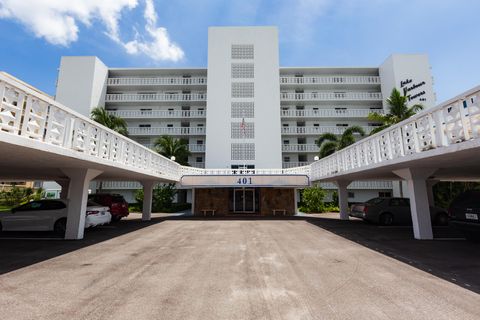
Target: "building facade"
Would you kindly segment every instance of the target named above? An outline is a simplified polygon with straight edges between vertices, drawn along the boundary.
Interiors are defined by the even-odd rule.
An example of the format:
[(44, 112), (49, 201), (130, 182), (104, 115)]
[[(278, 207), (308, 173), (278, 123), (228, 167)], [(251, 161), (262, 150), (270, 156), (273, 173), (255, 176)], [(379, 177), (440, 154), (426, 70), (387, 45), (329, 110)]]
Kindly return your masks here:
[[(211, 27), (209, 31), (207, 68), (146, 69), (138, 68), (109, 68), (96, 57), (62, 57), (55, 99), (85, 115), (89, 115), (91, 108), (103, 105), (109, 113), (126, 119), (130, 137), (150, 148), (159, 136), (168, 135), (187, 140), (190, 152), (189, 165), (202, 168), (239, 168), (258, 169), (302, 166), (313, 162), (319, 149), (315, 142), (322, 133), (342, 134), (346, 128), (355, 125), (363, 127), (367, 134), (379, 124), (367, 120), (369, 112), (389, 112), (385, 101), (394, 87), (408, 96), (409, 104), (422, 103), (426, 108), (436, 105), (428, 56), (421, 54), (394, 54), (378, 67), (279, 67), (278, 30), (274, 27)], [(392, 194), (395, 188), (390, 181), (352, 182), (349, 201), (363, 201), (376, 196)], [(103, 183), (103, 188), (124, 194), (128, 201), (133, 201), (132, 190), (140, 186), (135, 182), (112, 181)], [(326, 189), (334, 189), (333, 185), (325, 184)]]

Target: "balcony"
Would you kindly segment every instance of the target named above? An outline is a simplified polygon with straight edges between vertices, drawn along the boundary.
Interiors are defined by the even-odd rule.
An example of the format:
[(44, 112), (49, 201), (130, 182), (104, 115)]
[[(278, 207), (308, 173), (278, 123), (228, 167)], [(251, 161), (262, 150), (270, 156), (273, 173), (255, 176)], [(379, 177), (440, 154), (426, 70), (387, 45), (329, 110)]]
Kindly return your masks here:
[[(325, 133), (342, 134), (349, 127), (331, 126), (317, 126), (319, 127), (311, 126), (302, 127), (294, 126), (289, 127), (282, 127), (282, 132), (281, 130), (282, 135), (319, 135)], [(368, 134), (376, 127), (372, 126), (360, 126), (365, 130), (366, 134)]]
[(207, 77), (191, 77), (187, 78), (181, 77), (143, 77), (145, 78), (137, 77), (123, 77), (119, 78), (108, 78), (107, 83), (108, 86), (165, 86), (178, 85), (182, 86), (187, 85), (207, 85)]
[[(188, 150), (192, 153), (204, 153), (205, 151), (205, 145), (191, 144), (188, 145)], [(143, 144), (143, 146), (148, 147), (146, 148), (152, 149), (155, 147), (154, 144)]]
[(285, 92), (280, 94), (281, 101), (382, 101), (382, 94), (379, 92), (319, 92), (303, 93)]
[(289, 168), (293, 168), (302, 166), (306, 166), (310, 164), (310, 162), (284, 162), (283, 161), (282, 166), (284, 169)]
[(347, 84), (356, 85), (356, 84), (363, 85), (380, 85), (380, 77), (376, 76), (308, 76), (304, 77), (284, 76), (280, 76), (280, 85), (291, 84), (319, 85), (343, 85)]
[(206, 93), (196, 93), (184, 94), (180, 93), (172, 94), (165, 93), (157, 94), (153, 93), (143, 94), (128, 94), (117, 93), (113, 94), (107, 94), (105, 98), (105, 102), (183, 102), (202, 101), (206, 101)]
[(327, 117), (334, 118), (366, 118), (370, 112), (375, 112), (380, 114), (384, 114), (384, 109), (351, 109), (347, 107), (344, 109), (326, 109), (310, 110), (312, 109), (304, 110), (281, 110), (281, 118), (312, 118), (319, 117), (323, 118)]
[(312, 152), (316, 153), (319, 151), (319, 147), (315, 144), (283, 144), (282, 147), (282, 152)]
[(168, 135), (179, 136), (194, 135), (192, 136), (201, 135), (205, 135), (205, 127), (128, 127), (129, 135), (134, 136), (151, 136), (149, 135), (157, 136)]
[(202, 118), (206, 117), (206, 110), (171, 110), (173, 111), (165, 110), (117, 110), (113, 111), (106, 111), (110, 114), (126, 119), (143, 118), (150, 118), (148, 119), (157, 118), (183, 118), (187, 119)]

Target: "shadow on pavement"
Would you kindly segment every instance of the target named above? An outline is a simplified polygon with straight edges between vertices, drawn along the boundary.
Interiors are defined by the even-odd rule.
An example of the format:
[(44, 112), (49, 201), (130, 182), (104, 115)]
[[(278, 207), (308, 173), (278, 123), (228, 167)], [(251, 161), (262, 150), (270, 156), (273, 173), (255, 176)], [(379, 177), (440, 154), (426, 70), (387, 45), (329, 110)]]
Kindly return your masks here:
[(4, 232), (0, 233), (0, 274), (7, 273), (46, 260), (89, 246), (108, 240), (163, 222), (170, 217), (155, 217), (148, 221), (143, 221), (139, 218), (118, 221), (106, 226), (100, 226), (93, 228), (86, 229), (84, 239), (80, 240), (66, 240), (57, 236), (52, 232)]
[(445, 226), (433, 226), (434, 240), (415, 240), (413, 236), (413, 228), (409, 226), (394, 226), (386, 227), (369, 224), (358, 219), (344, 221), (337, 219), (317, 217), (305, 217), (309, 223), (375, 251), (395, 259), (474, 292), (480, 293), (480, 254), (480, 244), (466, 241), (458, 232), (451, 227)]

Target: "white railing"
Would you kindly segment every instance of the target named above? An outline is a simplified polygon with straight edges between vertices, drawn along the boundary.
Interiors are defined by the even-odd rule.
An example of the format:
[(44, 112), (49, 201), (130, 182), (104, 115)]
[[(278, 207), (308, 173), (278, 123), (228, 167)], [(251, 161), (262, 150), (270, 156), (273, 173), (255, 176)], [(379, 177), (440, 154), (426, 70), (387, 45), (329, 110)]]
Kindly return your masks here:
[(151, 86), (160, 85), (207, 85), (207, 77), (190, 77), (186, 78), (182, 77), (120, 77), (118, 78), (108, 78), (107, 85), (124, 85), (128, 86), (137, 85), (153, 85)]
[(178, 102), (201, 101), (206, 101), (206, 93), (192, 93), (188, 94), (178, 93), (173, 94), (163, 93), (147, 93), (143, 94), (117, 93), (112, 94), (107, 94), (105, 98), (106, 103), (107, 102), (160, 102), (164, 101), (169, 102), (180, 101)]
[(301, 77), (289, 76), (280, 76), (280, 85), (289, 84), (301, 84), (318, 85), (316, 84), (324, 85), (328, 84), (329, 85), (333, 84), (333, 85), (337, 84), (341, 85), (348, 84), (380, 84), (380, 77), (376, 76), (305, 76)]
[[(317, 135), (325, 133), (342, 134), (349, 127), (337, 126), (307, 126), (303, 127), (293, 126), (287, 127), (281, 127), (281, 135)], [(371, 132), (375, 127), (371, 126), (361, 126), (367, 134)]]
[(283, 168), (293, 168), (307, 166), (311, 163), (309, 162), (283, 162), (282, 165)]
[(182, 167), (182, 171), (183, 175), (246, 175), (267, 175), (298, 174), (302, 174), (309, 175), (310, 166), (303, 166), (301, 167), (290, 168), (280, 169), (205, 169), (190, 167)]
[(204, 145), (196, 144), (189, 144), (188, 147), (189, 151), (192, 152), (205, 152), (205, 145), (203, 144)]
[(90, 161), (106, 163), (112, 166), (119, 167), (175, 181), (180, 178), (180, 165), (146, 148), (138, 143), (105, 127), (82, 115), (71, 110), (44, 94), (5, 73), (0, 73), (0, 133), (35, 141), (41, 144), (58, 147), (59, 152), (69, 151), (71, 156), (75, 155)]
[(319, 147), (315, 144), (283, 144), (282, 147), (282, 152), (317, 152), (319, 151)]
[(156, 135), (154, 136), (163, 135), (205, 135), (205, 127), (128, 127), (128, 131), (130, 136), (139, 135)]
[(361, 100), (382, 101), (382, 94), (379, 92), (315, 92), (303, 93), (285, 92), (280, 93), (280, 100), (283, 101), (330, 101), (341, 100), (343, 101), (350, 100), (354, 101)]
[[(350, 183), (347, 189), (357, 189), (363, 190), (361, 189), (380, 190), (384, 189), (386, 190), (390, 190), (393, 188), (392, 183), (391, 181), (352, 181), (354, 182)], [(319, 183), (319, 184), (322, 188), (327, 189), (337, 189), (337, 187), (334, 183), (324, 182)]]
[(370, 113), (375, 112), (380, 114), (384, 114), (384, 109), (352, 109), (346, 106), (345, 109), (333, 109), (335, 108), (327, 109), (322, 109), (314, 110), (310, 109), (304, 110), (281, 110), (281, 118), (300, 118), (304, 117), (309, 118), (321, 117), (342, 118), (355, 117), (366, 118)]
[(135, 190), (142, 189), (143, 187), (140, 182), (132, 181), (102, 181), (102, 189), (111, 190), (117, 190), (115, 189), (122, 190)]
[(114, 115), (119, 117), (128, 119), (133, 118), (206, 118), (206, 111), (204, 110), (151, 110), (107, 110), (108, 114)]
[(418, 154), (445, 147), (480, 137), (480, 86), (433, 108), (423, 111), (404, 121), (356, 143), (329, 156), (311, 164), (312, 172), (311, 180), (318, 180), (377, 164), (387, 163), (393, 160), (397, 160), (414, 154)]

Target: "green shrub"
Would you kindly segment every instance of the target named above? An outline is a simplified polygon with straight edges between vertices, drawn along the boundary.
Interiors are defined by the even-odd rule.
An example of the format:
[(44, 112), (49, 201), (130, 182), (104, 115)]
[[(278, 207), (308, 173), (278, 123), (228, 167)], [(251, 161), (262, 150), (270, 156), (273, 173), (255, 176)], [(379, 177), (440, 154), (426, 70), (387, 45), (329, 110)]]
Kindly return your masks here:
[[(181, 211), (190, 208), (191, 206), (190, 204), (180, 203), (182, 204), (173, 203), (173, 199), (176, 195), (177, 191), (174, 184), (167, 184), (163, 185), (158, 185), (154, 188), (152, 198), (152, 212), (163, 212), (168, 213)], [(143, 207), (143, 202), (144, 194), (143, 189), (140, 189), (135, 192), (135, 196), (136, 204), (131, 210), (137, 210), (141, 211)]]
[(325, 206), (323, 201), (325, 197), (326, 193), (321, 187), (317, 186), (314, 186), (306, 188), (302, 191), (302, 203), (299, 209), (303, 212), (311, 213), (316, 212), (316, 213), (325, 212)]

